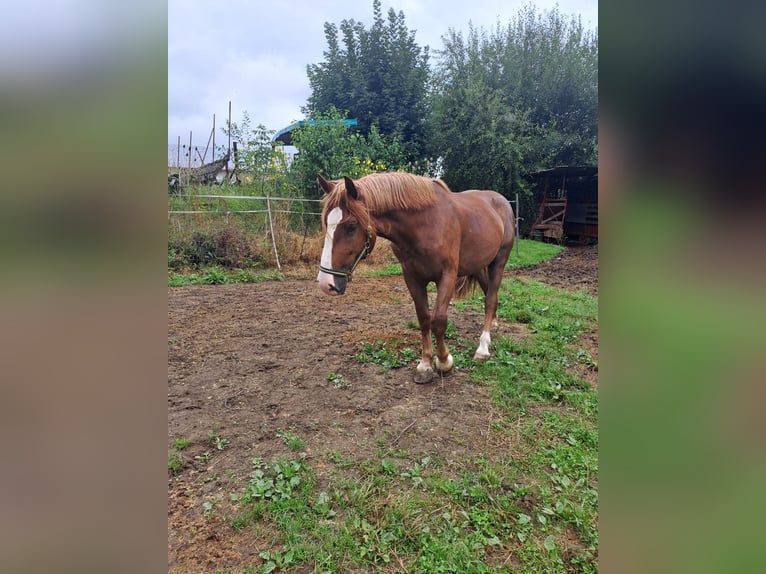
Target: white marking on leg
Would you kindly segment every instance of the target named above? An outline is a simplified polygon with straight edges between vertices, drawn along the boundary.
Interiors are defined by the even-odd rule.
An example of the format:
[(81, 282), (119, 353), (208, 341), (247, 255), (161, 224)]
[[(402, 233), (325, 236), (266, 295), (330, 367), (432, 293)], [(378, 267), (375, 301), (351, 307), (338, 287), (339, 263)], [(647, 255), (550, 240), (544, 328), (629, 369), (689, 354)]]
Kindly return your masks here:
[(489, 350), (489, 346), (491, 342), (490, 332), (485, 330), (481, 335), (479, 345), (474, 356), (474, 360), (481, 359), (487, 359), (490, 355)]
[(454, 360), (452, 355), (449, 353), (447, 358), (446, 363), (442, 364), (437, 356), (435, 359), (435, 365), (438, 370), (447, 373), (453, 368), (454, 364)]
[[(327, 222), (327, 230), (320, 262), (321, 266), (329, 269), (332, 268), (332, 255), (333, 237), (338, 224), (342, 218), (342, 211), (338, 206), (328, 213)], [(320, 270), (317, 278), (320, 288), (325, 294), (332, 295), (338, 294), (333, 290), (331, 290), (330, 286), (334, 286), (334, 276)]]

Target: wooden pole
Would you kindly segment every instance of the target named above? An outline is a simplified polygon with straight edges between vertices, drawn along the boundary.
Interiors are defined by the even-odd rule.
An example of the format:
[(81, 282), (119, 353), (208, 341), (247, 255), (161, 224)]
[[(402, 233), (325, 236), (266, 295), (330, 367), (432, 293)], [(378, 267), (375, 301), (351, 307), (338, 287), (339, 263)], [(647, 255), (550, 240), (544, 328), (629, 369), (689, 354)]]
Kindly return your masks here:
[(516, 220), (515, 230), (516, 236), (516, 250), (517, 258), (519, 255), (519, 219), (520, 221), (519, 212), (519, 196), (516, 192), (516, 210), (515, 214)]
[[(231, 150), (231, 101), (229, 101), (228, 112), (228, 123), (227, 127), (228, 135), (228, 141), (227, 152), (230, 158)], [(227, 161), (226, 168), (226, 174), (227, 182), (230, 181), (230, 177), (229, 172), (228, 163)]]
[(191, 169), (192, 157), (192, 131), (190, 131), (189, 146), (189, 155), (188, 168)]
[(274, 231), (271, 212), (269, 195), (267, 194), (266, 199), (267, 197), (267, 210), (272, 240), (278, 270), (281, 272), (281, 267), (278, 254), (274, 233)]

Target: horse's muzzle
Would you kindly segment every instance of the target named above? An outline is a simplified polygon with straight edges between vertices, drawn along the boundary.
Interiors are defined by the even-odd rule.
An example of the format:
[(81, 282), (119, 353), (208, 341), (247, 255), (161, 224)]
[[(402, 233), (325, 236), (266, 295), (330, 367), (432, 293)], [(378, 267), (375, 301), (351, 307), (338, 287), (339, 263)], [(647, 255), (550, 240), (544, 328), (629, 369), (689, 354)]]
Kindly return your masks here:
[(330, 296), (336, 296), (344, 294), (348, 281), (346, 275), (334, 274), (332, 275), (321, 270), (318, 277), (319, 286), (323, 293)]
[(347, 277), (335, 276), (333, 283), (329, 285), (329, 289), (331, 292), (331, 294), (344, 295), (348, 282), (346, 278)]

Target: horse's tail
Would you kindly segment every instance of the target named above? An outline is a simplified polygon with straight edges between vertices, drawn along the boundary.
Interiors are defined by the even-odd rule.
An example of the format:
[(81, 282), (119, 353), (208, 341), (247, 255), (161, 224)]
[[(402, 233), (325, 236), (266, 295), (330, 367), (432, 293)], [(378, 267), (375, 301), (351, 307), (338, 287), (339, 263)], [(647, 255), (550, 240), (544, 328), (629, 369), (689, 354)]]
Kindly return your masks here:
[(461, 299), (467, 296), (473, 292), (479, 284), (480, 278), (486, 284), (488, 281), (488, 268), (483, 268), (478, 274), (458, 277), (455, 286), (454, 299)]

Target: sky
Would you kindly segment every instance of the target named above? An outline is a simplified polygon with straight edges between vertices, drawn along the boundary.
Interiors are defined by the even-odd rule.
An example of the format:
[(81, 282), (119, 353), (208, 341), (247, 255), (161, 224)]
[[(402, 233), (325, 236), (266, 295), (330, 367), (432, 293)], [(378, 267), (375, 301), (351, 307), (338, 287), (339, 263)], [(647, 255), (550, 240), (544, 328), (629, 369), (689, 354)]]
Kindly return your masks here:
[[(225, 138), (221, 129), (228, 117), (230, 101), (232, 121), (240, 124), (244, 110), (249, 114), (252, 127), (262, 124), (268, 130), (276, 132), (304, 117), (301, 111), (311, 93), (306, 70), (307, 65), (322, 63), (327, 46), (324, 30), (325, 21), (339, 25), (344, 18), (362, 22), (368, 30), (373, 22), (373, 0), (270, 0), (168, 0), (168, 144), (188, 144), (191, 131), (193, 146), (204, 146), (210, 137), (215, 113), (216, 145), (222, 144)], [(493, 30), (498, 22), (505, 26), (528, 0), (381, 0), (383, 19), (391, 8), (404, 13), (407, 28), (415, 31), (416, 42), (421, 46), (430, 46), (431, 61), (435, 58), (433, 52), (444, 47), (441, 38), (450, 29), (467, 34), (470, 22), (476, 29)], [(562, 15), (579, 15), (585, 29), (597, 28), (598, 0), (537, 0), (534, 4), (540, 13), (557, 5)]]

